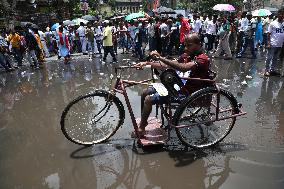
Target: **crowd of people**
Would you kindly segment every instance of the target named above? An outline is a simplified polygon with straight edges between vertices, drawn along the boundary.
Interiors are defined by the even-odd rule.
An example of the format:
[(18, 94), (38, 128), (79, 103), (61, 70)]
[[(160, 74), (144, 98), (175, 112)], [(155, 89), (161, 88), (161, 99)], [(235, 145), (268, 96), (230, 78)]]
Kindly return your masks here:
[[(176, 18), (170, 17), (155, 17), (147, 19), (137, 19), (129, 21), (120, 20), (114, 21), (108, 21), (110, 20), (90, 22), (86, 24), (82, 23), (78, 27), (74, 26), (66, 26), (61, 22), (55, 31), (50, 31), (49, 27), (45, 27), (45, 31), (41, 31), (37, 28), (33, 28), (32, 25), (26, 25), (22, 30), (18, 31), (12, 30), (6, 33), (2, 32), (0, 35), (0, 62), (7, 72), (22, 66), (23, 58), (25, 56), (31, 67), (40, 68), (45, 58), (56, 54), (59, 58), (64, 57), (64, 61), (67, 65), (70, 59), (70, 55), (74, 53), (82, 53), (90, 58), (101, 56), (104, 63), (109, 52), (116, 63), (117, 49), (121, 49), (121, 54), (130, 53), (142, 61), (145, 57), (146, 46), (149, 51), (155, 50), (165, 57), (182, 54), (184, 51), (184, 39), (187, 34), (194, 33), (198, 35), (206, 52), (214, 58), (232, 59), (234, 54), (236, 58), (241, 58), (249, 46), (253, 58), (257, 58), (256, 53), (257, 50), (266, 51), (268, 48), (265, 75), (279, 74), (274, 69), (278, 57), (282, 50), (283, 38), (283, 16), (281, 12), (275, 15), (271, 15), (266, 17), (253, 17), (250, 12), (244, 12), (241, 14), (210, 15), (202, 16), (194, 13), (189, 19), (180, 14)], [(11, 59), (12, 54), (17, 63), (14, 67)]]

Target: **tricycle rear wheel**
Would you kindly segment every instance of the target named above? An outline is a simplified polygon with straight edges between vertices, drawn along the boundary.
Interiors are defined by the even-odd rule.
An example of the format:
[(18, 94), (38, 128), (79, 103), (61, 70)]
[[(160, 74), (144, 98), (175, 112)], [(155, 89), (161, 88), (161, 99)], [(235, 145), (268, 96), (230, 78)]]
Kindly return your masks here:
[[(182, 102), (180, 106), (176, 110), (173, 120), (174, 125), (179, 126), (184, 125), (181, 127), (175, 129), (178, 137), (183, 144), (190, 147), (199, 149), (209, 147), (215, 145), (221, 141), (229, 134), (233, 127), (235, 123), (236, 117), (231, 116), (238, 113), (238, 109), (237, 102), (234, 96), (230, 93), (222, 89), (218, 90), (217, 88), (213, 87), (207, 87), (209, 88), (202, 89), (194, 93)], [(219, 120), (216, 119), (216, 114), (218, 114)], [(217, 109), (217, 103), (219, 106), (219, 112)], [(227, 118), (223, 120), (219, 119), (225, 118)], [(219, 98), (219, 104), (217, 99)]]

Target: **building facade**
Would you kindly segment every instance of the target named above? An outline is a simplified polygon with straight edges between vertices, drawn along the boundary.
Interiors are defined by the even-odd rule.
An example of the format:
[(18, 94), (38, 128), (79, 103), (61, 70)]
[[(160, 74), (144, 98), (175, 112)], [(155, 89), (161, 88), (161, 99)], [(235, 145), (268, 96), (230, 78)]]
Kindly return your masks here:
[(142, 0), (116, 0), (115, 3), (115, 11), (121, 13), (130, 13), (139, 12), (139, 11), (142, 7)]

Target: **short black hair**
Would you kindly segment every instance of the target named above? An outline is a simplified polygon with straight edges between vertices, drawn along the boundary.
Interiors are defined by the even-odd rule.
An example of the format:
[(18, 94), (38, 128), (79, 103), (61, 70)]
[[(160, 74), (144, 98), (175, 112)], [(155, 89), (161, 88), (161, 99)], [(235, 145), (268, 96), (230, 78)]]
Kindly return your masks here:
[(177, 18), (184, 17), (182, 14), (179, 14), (178, 13)]
[(279, 12), (277, 13), (284, 12), (284, 7), (280, 8), (277, 12)]

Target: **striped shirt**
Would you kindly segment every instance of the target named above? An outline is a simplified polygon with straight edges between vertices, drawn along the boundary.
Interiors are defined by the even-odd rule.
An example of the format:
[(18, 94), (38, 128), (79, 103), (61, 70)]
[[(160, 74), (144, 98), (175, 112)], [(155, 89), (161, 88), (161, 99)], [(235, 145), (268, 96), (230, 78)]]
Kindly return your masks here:
[(0, 38), (0, 46), (4, 47), (8, 47), (7, 41), (5, 39), (5, 37), (4, 39), (1, 35)]

